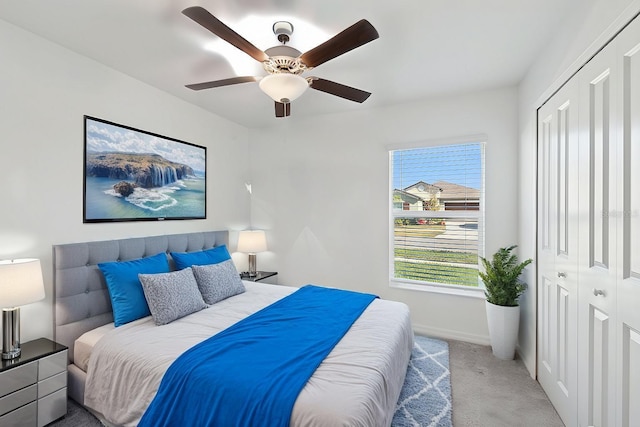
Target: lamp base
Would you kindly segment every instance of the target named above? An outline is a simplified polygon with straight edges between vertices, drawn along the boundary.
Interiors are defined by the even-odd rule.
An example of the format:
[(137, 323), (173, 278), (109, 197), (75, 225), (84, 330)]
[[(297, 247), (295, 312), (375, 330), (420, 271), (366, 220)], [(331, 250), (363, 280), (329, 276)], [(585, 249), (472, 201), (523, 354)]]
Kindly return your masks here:
[(17, 348), (10, 351), (6, 353), (4, 351), (2, 354), (2, 360), (10, 360), (15, 359), (20, 357), (21, 353), (21, 348)]
[(256, 254), (254, 253), (249, 253), (248, 258), (249, 265), (248, 270), (248, 275), (249, 277), (253, 277), (257, 276), (256, 265)]
[(2, 310), (3, 332), (3, 342), (1, 359), (5, 360), (14, 359), (21, 355), (20, 340), (20, 311), (19, 306), (15, 308)]

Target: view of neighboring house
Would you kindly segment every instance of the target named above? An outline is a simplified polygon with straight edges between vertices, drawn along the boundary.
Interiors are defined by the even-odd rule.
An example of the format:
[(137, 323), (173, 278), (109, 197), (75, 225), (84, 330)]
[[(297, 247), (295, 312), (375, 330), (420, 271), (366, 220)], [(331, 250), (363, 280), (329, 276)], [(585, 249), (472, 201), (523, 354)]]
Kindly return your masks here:
[(444, 181), (438, 181), (432, 184), (427, 183), (423, 181), (419, 181), (403, 189), (394, 189), (393, 197), (395, 209), (409, 210), (431, 210), (440, 211), (444, 210), (448, 211), (455, 210), (479, 210), (480, 200), (480, 190)]

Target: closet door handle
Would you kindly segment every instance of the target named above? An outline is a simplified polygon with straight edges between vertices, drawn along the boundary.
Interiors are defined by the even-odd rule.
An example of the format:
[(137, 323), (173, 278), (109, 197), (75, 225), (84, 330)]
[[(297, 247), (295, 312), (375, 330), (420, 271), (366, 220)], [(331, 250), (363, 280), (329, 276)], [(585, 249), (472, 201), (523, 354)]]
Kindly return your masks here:
[(558, 278), (566, 278), (566, 273), (562, 272), (558, 272), (557, 274)]
[(594, 296), (605, 296), (605, 292), (604, 291), (600, 289), (595, 289), (594, 287), (593, 292)]

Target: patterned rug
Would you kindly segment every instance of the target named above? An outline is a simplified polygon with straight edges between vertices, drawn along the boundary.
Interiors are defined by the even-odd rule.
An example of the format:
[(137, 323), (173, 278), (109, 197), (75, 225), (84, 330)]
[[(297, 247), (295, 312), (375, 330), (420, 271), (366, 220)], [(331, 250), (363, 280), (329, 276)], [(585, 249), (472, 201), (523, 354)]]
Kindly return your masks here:
[[(405, 381), (403, 386), (391, 427), (451, 427), (451, 393), (448, 343), (439, 340), (416, 335), (414, 346)], [(91, 426), (102, 427), (102, 425), (95, 417), (73, 401), (69, 399), (68, 412), (66, 416), (60, 420), (49, 425), (49, 427), (87, 427)]]
[(392, 422), (392, 427), (452, 427), (451, 413), (452, 409), (448, 343), (443, 341), (416, 335), (414, 345), (405, 380)]

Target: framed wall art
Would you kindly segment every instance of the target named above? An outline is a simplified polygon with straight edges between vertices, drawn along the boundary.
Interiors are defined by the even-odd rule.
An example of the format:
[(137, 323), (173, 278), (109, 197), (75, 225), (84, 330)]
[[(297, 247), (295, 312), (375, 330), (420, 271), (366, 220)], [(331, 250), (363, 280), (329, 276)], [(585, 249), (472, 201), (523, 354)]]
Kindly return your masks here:
[(206, 219), (206, 147), (84, 115), (84, 199), (83, 222), (144, 221)]

